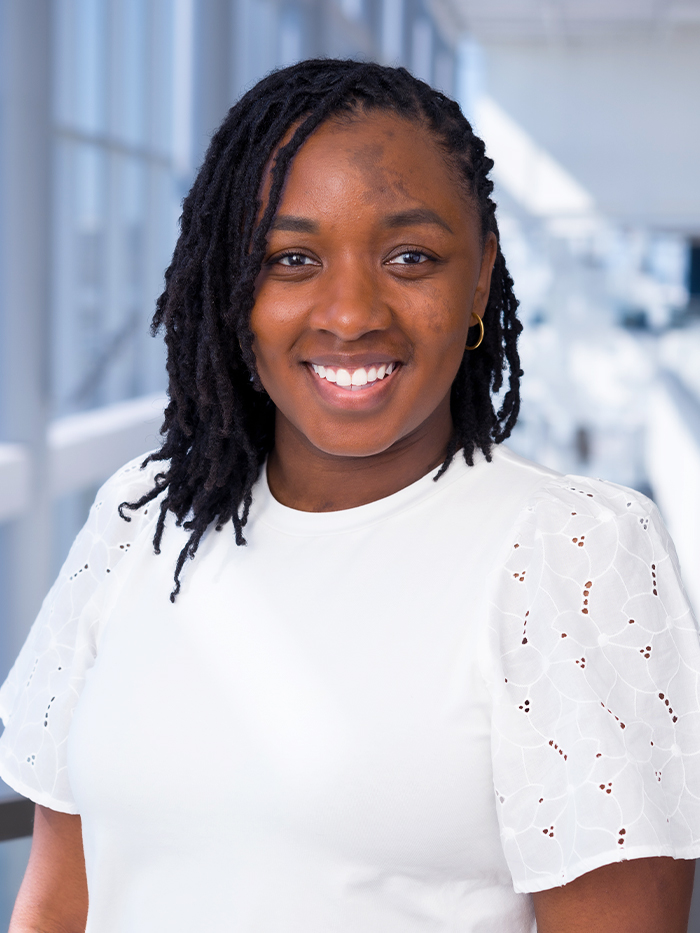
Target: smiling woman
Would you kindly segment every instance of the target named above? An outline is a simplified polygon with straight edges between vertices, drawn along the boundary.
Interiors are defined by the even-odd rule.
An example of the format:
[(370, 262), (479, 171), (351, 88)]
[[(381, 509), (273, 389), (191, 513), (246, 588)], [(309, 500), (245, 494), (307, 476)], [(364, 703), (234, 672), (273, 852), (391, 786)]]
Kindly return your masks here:
[(337, 933), (524, 933), (654, 933), (686, 930), (694, 860), (700, 853), (700, 648), (672, 546), (653, 505), (631, 489), (560, 475), (514, 456), (503, 445), (518, 414), (517, 304), (500, 246), (488, 157), (457, 105), (401, 69), (324, 59), (268, 75), (232, 109), (215, 137), (183, 210), (182, 230), (152, 325), (165, 330), (170, 392), (162, 447), (141, 464), (129, 463), (105, 484), (0, 695), (2, 778), (38, 803), (32, 854), (10, 931), (136, 933), (209, 931)]

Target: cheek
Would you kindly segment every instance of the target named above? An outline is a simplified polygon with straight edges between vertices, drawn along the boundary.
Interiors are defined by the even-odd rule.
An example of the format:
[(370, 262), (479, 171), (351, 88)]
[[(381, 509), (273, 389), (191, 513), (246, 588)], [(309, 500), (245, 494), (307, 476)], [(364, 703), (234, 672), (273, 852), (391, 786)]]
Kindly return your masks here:
[(446, 280), (434, 284), (429, 281), (423, 282), (421, 317), (426, 334), (438, 338), (442, 337), (448, 345), (456, 340), (465, 342), (468, 328), (467, 320), (470, 315), (469, 284), (458, 270)]
[(427, 336), (431, 339), (445, 344), (445, 349), (451, 348), (455, 342), (461, 343), (463, 335), (466, 341), (467, 327), (467, 319), (466, 302), (462, 302), (451, 296), (446, 296), (440, 289), (432, 289), (428, 291), (423, 317), (423, 327)]
[(254, 348), (259, 367), (264, 367), (266, 361), (273, 360), (282, 353), (289, 345), (291, 326), (294, 319), (293, 309), (271, 296), (268, 289), (263, 288), (258, 295), (250, 317), (250, 326), (254, 336)]

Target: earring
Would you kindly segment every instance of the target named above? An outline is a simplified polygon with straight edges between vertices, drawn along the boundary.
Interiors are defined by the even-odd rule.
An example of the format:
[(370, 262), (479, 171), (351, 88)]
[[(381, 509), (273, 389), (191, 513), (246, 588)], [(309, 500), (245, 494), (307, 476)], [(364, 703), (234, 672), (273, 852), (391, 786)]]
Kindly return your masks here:
[(474, 350), (478, 348), (481, 344), (484, 338), (484, 327), (482, 319), (480, 316), (474, 313), (474, 315), (477, 319), (480, 332), (479, 337), (476, 343), (472, 345), (467, 344), (465, 347), (466, 350)]

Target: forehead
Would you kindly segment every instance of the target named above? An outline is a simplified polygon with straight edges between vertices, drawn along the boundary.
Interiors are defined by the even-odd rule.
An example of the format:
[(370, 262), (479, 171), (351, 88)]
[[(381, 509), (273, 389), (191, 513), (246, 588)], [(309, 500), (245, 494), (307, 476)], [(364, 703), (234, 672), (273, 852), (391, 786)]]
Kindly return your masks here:
[(457, 171), (428, 128), (418, 120), (409, 120), (392, 113), (376, 111), (331, 117), (312, 133), (294, 157), (280, 203), (286, 210), (294, 200), (296, 209), (306, 201), (310, 207), (328, 198), (346, 197), (360, 205), (384, 207), (401, 203), (442, 208), (443, 212), (475, 215), (473, 204)]

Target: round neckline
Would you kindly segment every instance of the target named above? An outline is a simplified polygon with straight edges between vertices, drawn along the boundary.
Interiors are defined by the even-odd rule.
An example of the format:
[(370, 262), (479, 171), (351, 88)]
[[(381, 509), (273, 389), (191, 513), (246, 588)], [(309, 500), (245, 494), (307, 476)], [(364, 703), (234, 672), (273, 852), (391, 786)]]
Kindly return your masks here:
[(253, 493), (253, 501), (250, 512), (251, 522), (260, 522), (279, 531), (294, 535), (330, 535), (360, 529), (416, 506), (428, 499), (440, 494), (455, 482), (478, 472), (486, 460), (481, 451), (474, 451), (474, 467), (470, 467), (465, 463), (462, 453), (458, 452), (447, 470), (439, 480), (433, 480), (440, 467), (435, 468), (414, 482), (390, 495), (354, 508), (323, 512), (307, 512), (285, 506), (274, 497), (270, 489), (267, 476), (267, 463), (263, 468)]

